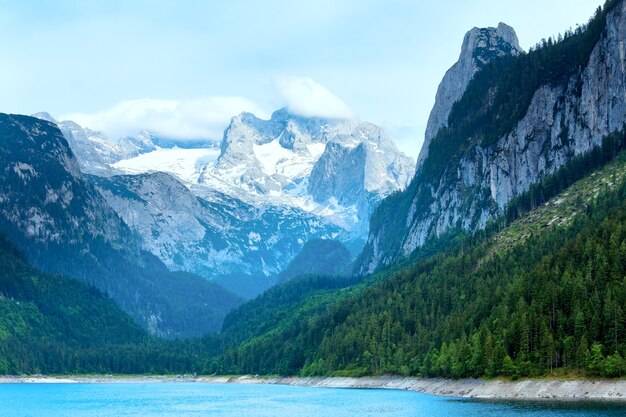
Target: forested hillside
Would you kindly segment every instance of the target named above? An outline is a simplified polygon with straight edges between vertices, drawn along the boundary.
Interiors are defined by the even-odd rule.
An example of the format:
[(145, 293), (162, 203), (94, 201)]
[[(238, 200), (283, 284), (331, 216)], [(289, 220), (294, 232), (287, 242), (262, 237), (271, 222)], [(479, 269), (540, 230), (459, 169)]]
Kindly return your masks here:
[[(626, 160), (624, 154), (567, 189), (545, 205), (522, 216), (505, 228), (467, 238), (460, 247), (418, 262), (413, 266), (395, 273), (375, 285), (351, 287), (329, 296), (315, 309), (313, 298), (306, 298), (289, 314), (296, 318), (303, 309), (309, 312), (302, 319), (284, 323), (230, 351), (214, 365), (227, 372), (320, 375), (348, 375), (393, 374), (456, 377), (507, 375), (516, 377), (543, 375), (558, 368), (595, 375), (616, 376), (626, 373), (626, 339), (624, 306), (626, 302), (626, 191), (624, 180)], [(263, 323), (266, 307), (247, 313)], [(545, 220), (545, 211), (557, 207), (553, 219)], [(574, 186), (581, 196), (568, 198)], [(524, 234), (523, 230), (538, 230), (535, 234)], [(335, 297), (335, 302), (329, 303), (328, 297)]]
[(351, 256), (349, 251), (341, 242), (328, 239), (312, 239), (304, 244), (302, 249), (298, 254), (276, 278), (279, 283), (287, 281), (301, 275), (331, 275), (340, 276), (349, 275), (351, 271)]
[(216, 284), (191, 273), (169, 270), (156, 256), (141, 249), (140, 240), (80, 173), (77, 161), (58, 127), (52, 123), (28, 116), (0, 114), (0, 166), (6, 167), (0, 171), (0, 233), (22, 251), (28, 262), (41, 271), (59, 274), (86, 282), (98, 288), (112, 298), (144, 328), (153, 334), (168, 338), (200, 336), (208, 332), (217, 332), (226, 313), (244, 301)]
[[(608, 0), (587, 23), (556, 37), (543, 40), (527, 53), (507, 54), (492, 60), (474, 74), (459, 100), (452, 105), (445, 125), (440, 128), (422, 153), (427, 155), (422, 161), (410, 186), (386, 199), (372, 215), (368, 242), (357, 263), (357, 270), (362, 273), (370, 273), (408, 255), (434, 237), (440, 236), (451, 229), (461, 228), (470, 233), (482, 229), (492, 220), (502, 215), (505, 208), (512, 200), (575, 158), (598, 146), (606, 136), (621, 130), (626, 119), (625, 68), (621, 43), (626, 35), (626, 3), (622, 0)], [(453, 82), (444, 78), (441, 87)]]
[[(149, 336), (110, 300), (95, 289), (64, 277), (40, 273), (28, 265), (16, 249), (0, 235), (0, 374), (20, 372), (61, 372), (72, 369), (77, 364), (71, 359), (79, 349), (96, 349), (103, 354), (112, 345), (143, 343)], [(103, 362), (109, 358), (103, 357)]]
[(49, 374), (76, 373), (172, 373), (201, 372), (207, 358), (215, 354), (219, 344), (212, 335), (202, 339), (180, 341), (167, 341), (153, 337), (140, 327), (110, 299), (95, 288), (66, 277), (42, 273), (28, 265), (18, 250), (0, 234), (0, 374), (44, 373)]

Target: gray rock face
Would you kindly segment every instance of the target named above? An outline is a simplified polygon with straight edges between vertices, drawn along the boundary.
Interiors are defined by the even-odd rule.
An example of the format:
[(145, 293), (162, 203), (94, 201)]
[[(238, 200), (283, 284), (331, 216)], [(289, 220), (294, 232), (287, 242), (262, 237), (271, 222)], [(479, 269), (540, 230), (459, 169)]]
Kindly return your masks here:
[(495, 58), (506, 55), (517, 55), (522, 52), (514, 29), (502, 22), (495, 28), (474, 28), (467, 32), (464, 38), (460, 55), (458, 60), (446, 73), (438, 88), (434, 106), (430, 114), (427, 124), (424, 143), (417, 161), (417, 168), (421, 166), (428, 155), (430, 143), (440, 129), (447, 125), (448, 118), (453, 105), (461, 98), (474, 74), (486, 64)]
[(117, 144), (118, 152), (118, 160), (132, 158), (145, 153), (155, 151), (157, 148), (153, 141), (153, 134), (145, 129), (140, 131), (138, 135), (134, 137), (130, 136), (127, 136), (120, 139)]
[[(354, 207), (357, 219), (342, 223), (365, 238), (370, 213), (377, 203), (389, 193), (405, 187), (413, 174), (413, 165), (411, 159), (402, 154), (380, 128), (369, 123), (362, 123), (352, 120), (306, 118), (293, 115), (283, 109), (274, 113), (269, 121), (260, 120), (253, 115), (244, 113), (233, 118), (225, 132), (221, 147), (221, 154), (215, 166), (207, 166), (199, 182), (205, 185), (219, 187), (218, 181), (225, 181), (239, 186), (250, 194), (260, 196), (283, 195), (287, 198), (302, 199), (295, 204), (308, 204), (307, 199), (322, 206), (337, 209), (338, 204), (344, 208)], [(355, 215), (349, 213), (350, 220)]]
[(143, 130), (135, 137), (125, 137), (116, 142), (107, 137), (103, 132), (95, 131), (83, 127), (72, 121), (66, 121), (58, 122), (46, 112), (40, 112), (31, 116), (56, 124), (62, 132), (78, 161), (82, 172), (95, 175), (113, 175), (122, 173), (109, 166), (119, 161), (134, 157), (157, 149), (154, 143), (152, 134), (148, 130)]
[[(328, 202), (334, 197), (340, 205), (350, 205), (361, 200), (365, 191), (365, 175), (366, 149), (362, 143), (354, 147), (348, 147), (338, 143), (329, 143), (326, 147), (325, 151), (313, 168), (309, 182), (308, 190), (315, 200), (319, 202)], [(338, 174), (335, 170), (339, 168), (345, 175)]]
[[(89, 179), (129, 227), (141, 236), (143, 248), (157, 256), (172, 270), (193, 272), (220, 283), (243, 296), (251, 297), (274, 283), (271, 279), (281, 271), (298, 252), (303, 243), (314, 238), (328, 239), (341, 233), (341, 229), (334, 225), (322, 222), (315, 216), (297, 209), (262, 206), (256, 207), (217, 192), (205, 192), (203, 198), (197, 197), (179, 181), (169, 174), (157, 172), (145, 174), (113, 176), (107, 178), (94, 176)], [(238, 283), (229, 282), (235, 275)], [(237, 285), (243, 281), (247, 281), (246, 285)]]
[(412, 161), (400, 153), (393, 143), (379, 127), (368, 123), (361, 123), (348, 135), (342, 135), (327, 144), (324, 152), (312, 169), (308, 184), (308, 191), (315, 201), (321, 204), (336, 203), (343, 206), (356, 206), (362, 232), (366, 234), (368, 222), (372, 211), (381, 199), (392, 192), (406, 187), (413, 174)]
[(71, 245), (86, 239), (101, 239), (115, 246), (120, 245), (131, 253), (139, 248), (133, 241), (128, 229), (95, 190), (85, 187), (78, 164), (65, 139), (53, 123), (30, 117), (0, 114), (0, 125), (3, 142), (0, 148), (3, 156), (0, 160), (5, 168), (0, 173), (0, 219), (6, 219), (14, 233), (8, 237), (18, 240), (23, 235), (28, 241), (43, 245)]
[[(454, 181), (420, 180), (419, 170), (416, 179), (416, 186), (409, 209), (397, 214), (405, 219), (405, 229), (401, 236), (390, 236), (383, 226), (369, 233), (365, 256), (361, 265), (361, 272), (370, 272), (402, 256), (407, 255), (423, 244), (429, 236), (441, 234), (457, 225), (468, 231), (484, 227), (489, 219), (498, 214), (513, 197), (527, 190), (532, 183), (553, 172), (568, 161), (600, 144), (605, 136), (623, 128), (626, 118), (626, 2), (622, 2), (607, 15), (606, 30), (592, 51), (587, 66), (581, 71), (576, 73), (562, 86), (543, 85), (535, 92), (526, 114), (511, 131), (501, 137), (495, 144), (487, 146), (473, 144), (462, 154), (459, 164), (447, 169)], [(401, 243), (399, 251), (383, 250), (390, 238)]]
[[(115, 143), (98, 133), (66, 121), (58, 124), (78, 158), (82, 172), (94, 175), (90, 180), (127, 225), (142, 238), (142, 248), (157, 256), (172, 270), (197, 273), (249, 298), (272, 283), (271, 279), (279, 273), (300, 250), (305, 242), (313, 238), (338, 239), (355, 254), (361, 249), (367, 235), (370, 213), (380, 200), (393, 191), (404, 188), (414, 173), (414, 162), (399, 152), (393, 143), (379, 127), (359, 121), (300, 117), (284, 109), (274, 112), (270, 120), (261, 120), (248, 112), (235, 116), (224, 133), (218, 157), (203, 155), (202, 148), (186, 152), (166, 152), (155, 145), (156, 140), (145, 130), (135, 137), (123, 138)], [(178, 180), (169, 175), (155, 172), (162, 169), (178, 176)]]

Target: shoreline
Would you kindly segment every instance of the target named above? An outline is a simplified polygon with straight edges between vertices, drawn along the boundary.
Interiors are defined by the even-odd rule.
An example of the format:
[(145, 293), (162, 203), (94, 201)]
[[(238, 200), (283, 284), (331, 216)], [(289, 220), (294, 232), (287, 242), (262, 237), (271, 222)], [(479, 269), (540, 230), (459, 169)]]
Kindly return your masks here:
[(34, 375), (32, 376), (0, 376), (0, 384), (15, 383), (53, 383), (57, 384), (80, 383), (148, 383), (181, 382), (233, 384), (266, 384), (324, 388), (381, 389), (390, 389), (412, 391), (429, 395), (487, 400), (555, 400), (578, 401), (584, 400), (593, 401), (626, 401), (626, 380), (599, 380), (595, 381), (575, 380), (530, 380), (512, 381), (468, 379), (460, 380), (412, 378), (391, 376), (375, 377), (278, 377), (240, 376), (195, 376), (191, 375), (165, 376), (146, 376), (82, 375), (54, 376)]

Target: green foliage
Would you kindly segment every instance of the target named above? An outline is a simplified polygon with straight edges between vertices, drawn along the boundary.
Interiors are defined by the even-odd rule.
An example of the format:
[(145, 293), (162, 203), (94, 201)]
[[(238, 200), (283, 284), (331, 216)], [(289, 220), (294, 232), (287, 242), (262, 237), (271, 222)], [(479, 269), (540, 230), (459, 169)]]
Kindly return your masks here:
[(255, 299), (228, 314), (222, 327), (222, 336), (232, 343), (239, 343), (274, 329), (284, 321), (292, 319), (297, 309), (302, 309), (305, 305), (314, 306), (314, 300), (323, 300), (323, 295), (327, 293), (333, 293), (356, 283), (359, 278), (349, 277), (339, 277), (307, 275), (301, 276), (281, 285), (273, 287)]
[(351, 256), (349, 251), (341, 242), (327, 239), (313, 239), (306, 242), (300, 252), (278, 276), (277, 282), (285, 282), (294, 278), (300, 275), (318, 275), (341, 276), (347, 275), (350, 271), (351, 261)]
[(616, 188), (601, 190), (595, 202), (564, 227), (547, 228), (511, 249), (492, 250), (498, 239), (473, 237), (454, 249), (416, 262), (413, 266), (389, 273), (386, 279), (360, 286), (358, 290), (343, 290), (342, 297), (332, 301), (333, 293), (327, 293), (325, 307), (302, 314), (297, 303), (289, 314), (296, 318), (250, 338), (238, 347), (231, 348), (220, 364), (228, 371), (312, 375), (344, 375), (387, 374), (437, 376), (456, 378), (505, 375), (514, 378), (543, 375), (559, 368), (578, 370), (592, 375), (619, 376), (624, 372), (624, 357), (626, 353), (626, 318), (623, 307), (626, 301), (626, 183)]
[(164, 341), (151, 337), (142, 329), (110, 299), (93, 287), (61, 276), (42, 273), (29, 266), (21, 254), (0, 234), (0, 374), (37, 373), (163, 373), (199, 371), (203, 367), (204, 357), (215, 355), (218, 344), (213, 336), (201, 340), (177, 341)]

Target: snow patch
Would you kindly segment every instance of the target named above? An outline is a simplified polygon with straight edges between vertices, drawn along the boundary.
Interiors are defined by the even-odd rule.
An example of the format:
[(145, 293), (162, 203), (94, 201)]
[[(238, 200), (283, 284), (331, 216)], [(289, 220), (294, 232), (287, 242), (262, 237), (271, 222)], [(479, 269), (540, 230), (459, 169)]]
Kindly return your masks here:
[(326, 144), (322, 143), (311, 143), (306, 145), (307, 148), (312, 157), (316, 160), (319, 159), (325, 150), (326, 146)]
[(293, 151), (283, 148), (276, 139), (268, 143), (261, 145), (253, 144), (253, 151), (256, 158), (261, 164), (264, 173), (271, 176), (277, 171), (277, 166), (280, 161), (293, 159)]
[(250, 245), (252, 245), (261, 241), (261, 235), (258, 233), (254, 232), (250, 232), (248, 235), (248, 241)]
[(195, 183), (204, 167), (214, 164), (220, 153), (219, 149), (209, 148), (181, 149), (176, 147), (171, 149), (166, 149), (160, 148), (154, 151), (137, 156), (133, 158), (120, 161), (112, 165), (112, 167), (121, 171), (131, 174), (135, 174), (149, 172), (167, 172), (176, 176), (185, 183)]

